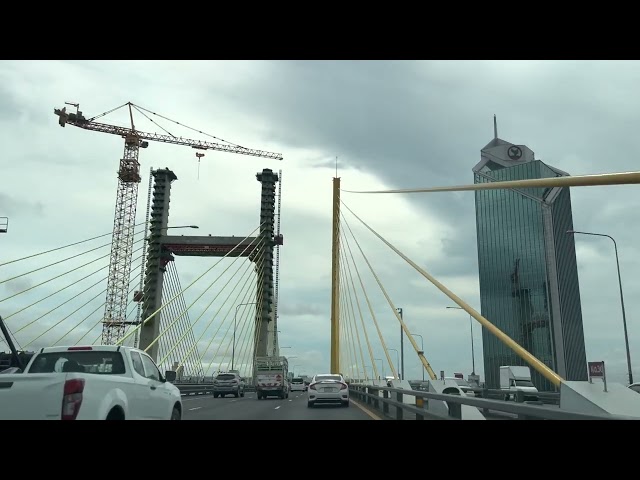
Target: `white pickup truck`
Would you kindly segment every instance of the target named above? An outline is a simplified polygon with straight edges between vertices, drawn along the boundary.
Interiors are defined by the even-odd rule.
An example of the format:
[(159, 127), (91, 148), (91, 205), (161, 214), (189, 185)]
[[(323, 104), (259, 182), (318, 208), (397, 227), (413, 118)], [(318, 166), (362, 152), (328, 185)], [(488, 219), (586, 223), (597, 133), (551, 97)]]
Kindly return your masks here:
[(180, 420), (182, 413), (181, 391), (164, 377), (151, 357), (139, 349), (119, 346), (74, 346), (43, 348), (32, 357), (23, 373), (0, 374), (0, 420), (170, 420)]

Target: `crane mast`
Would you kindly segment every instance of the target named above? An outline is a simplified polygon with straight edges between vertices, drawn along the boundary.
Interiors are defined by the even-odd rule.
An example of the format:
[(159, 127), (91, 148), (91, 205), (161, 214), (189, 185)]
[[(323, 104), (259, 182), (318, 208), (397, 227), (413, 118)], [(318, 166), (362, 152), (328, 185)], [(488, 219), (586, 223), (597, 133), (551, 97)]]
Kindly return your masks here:
[(139, 149), (148, 147), (148, 140), (191, 147), (200, 150), (213, 150), (279, 160), (283, 159), (281, 154), (246, 148), (238, 145), (195, 140), (169, 135), (137, 131), (134, 124), (132, 106), (138, 108), (130, 102), (119, 107), (128, 106), (131, 124), (131, 128), (105, 124), (94, 120), (118, 109), (117, 108), (92, 118), (85, 118), (79, 108), (79, 104), (64, 102), (76, 108), (76, 112), (67, 112), (65, 107), (53, 111), (59, 118), (59, 126), (64, 127), (68, 124), (84, 129), (121, 136), (124, 140), (124, 153), (119, 163), (118, 174), (118, 186), (116, 200), (105, 309), (103, 321), (102, 345), (113, 345), (124, 336), (127, 325), (134, 322), (126, 322), (133, 248), (135, 222), (137, 210), (138, 189), (141, 178), (140, 174)]
[(113, 345), (124, 336), (126, 328), (129, 282), (131, 269), (135, 222), (137, 209), (138, 189), (141, 180), (140, 171), (140, 165), (138, 159), (140, 144), (139, 138), (135, 134), (131, 133), (125, 137), (124, 153), (119, 165), (118, 174), (118, 188), (116, 198), (113, 232), (107, 288), (107, 293), (103, 325), (102, 340), (102, 345)]

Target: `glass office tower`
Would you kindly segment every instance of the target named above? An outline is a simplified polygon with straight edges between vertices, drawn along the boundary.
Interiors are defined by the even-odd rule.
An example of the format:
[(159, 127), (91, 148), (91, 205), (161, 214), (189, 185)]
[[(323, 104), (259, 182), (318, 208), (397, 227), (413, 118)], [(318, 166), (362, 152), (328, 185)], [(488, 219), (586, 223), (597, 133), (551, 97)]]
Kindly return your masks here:
[[(481, 310), (481, 314), (566, 380), (587, 380), (587, 367), (574, 238), (565, 231), (573, 230), (570, 189), (558, 187), (475, 191)], [(473, 169), (475, 183), (563, 176), (569, 175), (534, 158), (534, 152), (524, 145), (515, 145), (497, 138), (497, 131), (495, 137), (481, 152), (481, 160)], [(515, 353), (483, 328), (483, 340), (485, 383), (488, 388), (499, 388), (499, 366), (504, 365), (527, 365)], [(551, 391), (556, 388), (532, 368), (532, 381), (540, 391)]]

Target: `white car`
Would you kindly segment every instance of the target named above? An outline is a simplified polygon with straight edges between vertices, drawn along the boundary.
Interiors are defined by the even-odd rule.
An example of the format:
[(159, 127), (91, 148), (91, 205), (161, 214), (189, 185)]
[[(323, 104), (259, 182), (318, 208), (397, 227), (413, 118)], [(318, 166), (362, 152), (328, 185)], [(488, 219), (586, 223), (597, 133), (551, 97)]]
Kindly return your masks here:
[(307, 390), (307, 387), (304, 382), (303, 378), (293, 378), (291, 381), (290, 387), (290, 391), (292, 392), (297, 391), (301, 391), (303, 392)]
[(308, 404), (309, 409), (318, 403), (340, 403), (343, 407), (348, 407), (350, 403), (349, 396), (349, 388), (342, 375), (338, 374), (319, 374), (314, 376), (308, 388)]

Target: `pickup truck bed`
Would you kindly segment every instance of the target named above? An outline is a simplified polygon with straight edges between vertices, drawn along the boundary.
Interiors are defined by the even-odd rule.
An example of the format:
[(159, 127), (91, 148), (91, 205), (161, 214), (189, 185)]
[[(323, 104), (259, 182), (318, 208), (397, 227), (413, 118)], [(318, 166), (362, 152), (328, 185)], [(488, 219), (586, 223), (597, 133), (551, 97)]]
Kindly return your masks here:
[(142, 351), (129, 347), (107, 346), (87, 346), (83, 347), (55, 347), (43, 349), (34, 355), (23, 373), (0, 374), (0, 420), (23, 419), (32, 420), (180, 419), (182, 411), (181, 397), (178, 388), (166, 381), (151, 358)]

